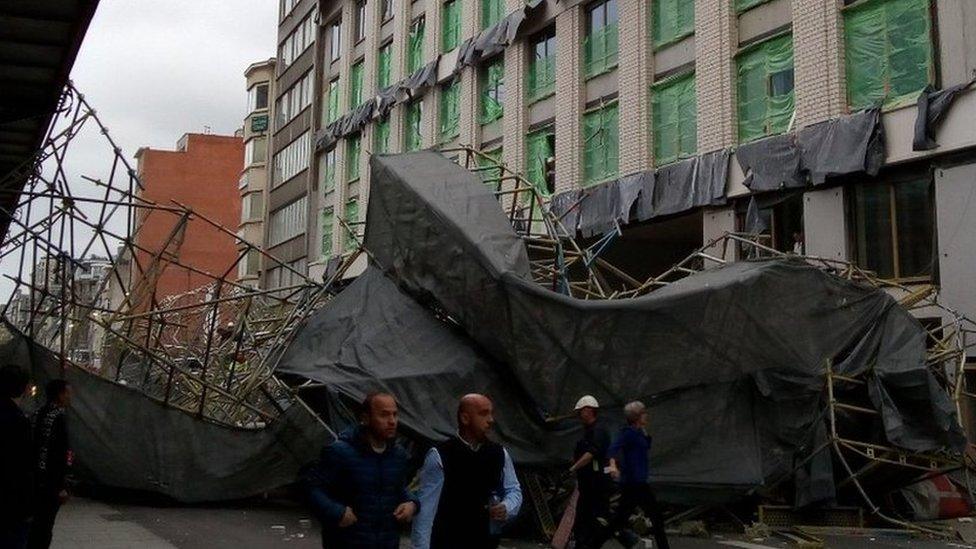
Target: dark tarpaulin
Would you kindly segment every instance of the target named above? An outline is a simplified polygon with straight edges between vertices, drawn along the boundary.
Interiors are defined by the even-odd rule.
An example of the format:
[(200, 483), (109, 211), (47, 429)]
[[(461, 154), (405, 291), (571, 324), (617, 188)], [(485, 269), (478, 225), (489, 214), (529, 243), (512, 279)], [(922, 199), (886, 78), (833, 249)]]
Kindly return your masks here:
[(580, 204), (579, 230), (582, 236), (587, 237), (603, 233), (614, 228), (619, 224), (627, 224), (630, 219), (629, 215), (631, 208), (639, 196), (641, 189), (639, 174), (634, 174), (595, 187), (588, 191)]
[(439, 56), (396, 85), (397, 89), (397, 100), (398, 104), (410, 102), (436, 83), (437, 75), (437, 70), (440, 57)]
[(945, 115), (948, 111), (958, 94), (976, 83), (976, 78), (966, 83), (957, 85), (941, 90), (937, 90), (930, 84), (920, 93), (917, 103), (917, 114), (914, 128), (913, 151), (919, 151), (931, 150), (938, 147), (935, 137), (935, 133)]
[(575, 235), (579, 227), (580, 201), (581, 191), (576, 189), (554, 194), (550, 199), (550, 211), (560, 220), (562, 224), (572, 237)]
[[(492, 193), (471, 173), (433, 152), (371, 157), (375, 182), (369, 206), (366, 246), (385, 271), (414, 299), (434, 303), (452, 317), (479, 348), (494, 358), (543, 416), (567, 414), (580, 394), (591, 393), (612, 409), (635, 397), (645, 398), (651, 408), (655, 482), (672, 487), (758, 486), (793, 467), (801, 432), (816, 431), (826, 363), (837, 359), (836, 371), (851, 374), (870, 368), (871, 398), (888, 442), (910, 450), (958, 448), (963, 440), (953, 407), (924, 364), (924, 331), (888, 294), (829, 275), (797, 259), (739, 262), (695, 275), (638, 299), (604, 301), (580, 300), (548, 291), (530, 280), (525, 247), (512, 230)], [(823, 468), (811, 467), (798, 486), (798, 498), (826, 494)]]
[[(273, 423), (262, 429), (237, 429), (202, 420), (153, 400), (134, 390), (113, 383), (69, 364), (64, 376), (73, 387), (72, 403), (68, 411), (69, 441), (75, 456), (75, 472), (79, 477), (102, 485), (160, 493), (182, 502), (201, 502), (236, 499), (260, 494), (293, 482), (300, 467), (315, 457), (328, 436), (324, 428), (301, 406), (291, 406)], [(33, 343), (8, 326), (4, 326), (0, 347), (6, 360), (30, 369), (32, 380), (39, 386), (60, 375), (60, 361), (49, 351)]]
[(793, 134), (786, 134), (771, 137), (739, 145), (736, 151), (736, 157), (746, 177), (743, 183), (750, 191), (758, 192), (806, 186), (806, 179), (801, 168), (801, 156)]
[(885, 147), (883, 127), (880, 117), (880, 109), (870, 109), (856, 113), (805, 127), (797, 133), (797, 142), (800, 152), (803, 169), (808, 172), (814, 185), (824, 184), (828, 177), (858, 173), (865, 173), (872, 176), (877, 175), (884, 163)]
[(476, 36), (468, 39), (460, 44), (457, 58), (453, 73), (456, 77), (465, 67), (475, 65), (481, 60), (502, 52), (515, 41), (521, 26), (531, 11), (542, 4), (542, 0), (532, 0), (532, 1), (510, 13), (503, 20), (488, 28), (483, 30)]

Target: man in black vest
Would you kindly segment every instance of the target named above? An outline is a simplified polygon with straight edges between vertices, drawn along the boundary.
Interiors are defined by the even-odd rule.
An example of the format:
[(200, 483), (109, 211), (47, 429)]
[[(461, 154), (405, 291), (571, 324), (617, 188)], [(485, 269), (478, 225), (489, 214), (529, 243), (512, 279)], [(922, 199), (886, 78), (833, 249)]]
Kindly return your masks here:
[(505, 522), (518, 514), (522, 500), (521, 490), (510, 455), (502, 446), (487, 439), (494, 422), (492, 401), (487, 397), (479, 394), (470, 394), (461, 398), (457, 412), (458, 434), (429, 451), (420, 473), (420, 486), (419, 490), (420, 510), (415, 520), (412, 535), (413, 549), (493, 549), (498, 546), (501, 528)]

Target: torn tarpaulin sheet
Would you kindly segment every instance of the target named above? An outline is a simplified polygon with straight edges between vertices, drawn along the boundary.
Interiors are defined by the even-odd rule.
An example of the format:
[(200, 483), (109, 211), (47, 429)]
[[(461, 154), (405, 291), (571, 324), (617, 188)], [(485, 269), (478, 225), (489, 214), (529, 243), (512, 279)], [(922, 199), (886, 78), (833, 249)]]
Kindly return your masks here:
[(805, 127), (797, 133), (797, 144), (800, 151), (802, 168), (808, 172), (814, 185), (823, 184), (828, 177), (857, 173), (865, 173), (872, 176), (877, 175), (884, 163), (885, 149), (883, 126), (880, 117), (880, 109), (869, 109), (860, 112)]
[(629, 213), (641, 190), (641, 179), (640, 174), (633, 174), (584, 191), (585, 195), (580, 204), (579, 231), (583, 238), (603, 233), (619, 225), (629, 223)]
[(655, 171), (653, 186), (653, 211), (647, 211), (645, 202), (638, 209), (638, 220), (643, 221), (655, 217), (680, 213), (696, 207), (721, 205), (725, 203), (726, 184), (730, 151), (726, 149), (708, 153), (692, 158), (663, 166)]
[(943, 118), (959, 93), (973, 85), (976, 79), (942, 90), (937, 90), (931, 85), (926, 86), (919, 96), (917, 104), (917, 114), (914, 128), (913, 151), (931, 150), (937, 148), (938, 144), (935, 139), (935, 133)]
[(508, 14), (504, 19), (492, 26), (482, 31), (475, 37), (465, 40), (459, 47), (457, 59), (453, 72), (454, 76), (459, 74), (464, 67), (474, 65), (482, 59), (488, 58), (502, 51), (514, 42), (518, 34), (519, 29), (531, 10), (542, 4), (541, 0), (534, 0), (526, 5)]
[(739, 145), (736, 151), (736, 157), (745, 175), (744, 185), (753, 192), (759, 192), (789, 188), (802, 187), (807, 184), (801, 168), (801, 154), (795, 142), (793, 134), (778, 135)]
[(576, 189), (554, 194), (550, 199), (550, 210), (561, 222), (561, 223), (571, 236), (575, 236), (579, 226), (580, 201), (581, 191)]
[(69, 362), (64, 363), (49, 350), (33, 342), (7, 323), (0, 325), (0, 349), (5, 361), (29, 369), (32, 381), (41, 387), (50, 379), (65, 378), (73, 388), (72, 402), (67, 412), (69, 442), (75, 457), (73, 472), (79, 479), (105, 486), (159, 493), (186, 503), (238, 499), (261, 494), (293, 482), (300, 468), (314, 458), (329, 436), (320, 423), (300, 405), (289, 406), (275, 421), (263, 428), (237, 428), (220, 425), (152, 399), (135, 388), (119, 385), (82, 369)]
[(395, 105), (398, 86), (394, 84), (379, 91), (375, 99), (374, 113), (376, 117), (381, 118), (386, 117)]
[(421, 93), (435, 84), (437, 77), (437, 70), (440, 57), (438, 57), (396, 85), (397, 89), (397, 102), (401, 104), (409, 102), (418, 97)]
[[(731, 488), (744, 493), (783, 476), (821, 444), (806, 443), (821, 421), (825, 365), (832, 361), (839, 374), (865, 373), (872, 385), (871, 402), (879, 415), (856, 419), (876, 442), (912, 449), (959, 449), (964, 443), (952, 403), (925, 365), (925, 333), (918, 322), (883, 291), (833, 276), (796, 258), (736, 262), (684, 278), (643, 297), (617, 300), (581, 300), (550, 291), (531, 280), (527, 252), (492, 194), (477, 177), (440, 155), (428, 151), (371, 157), (374, 186), (367, 217), (366, 248), (401, 290), (419, 303), (429, 303), (455, 321), (480, 350), (491, 356), (508, 388), (526, 400), (527, 429), (538, 429), (540, 418), (568, 413), (580, 394), (594, 394), (612, 417), (626, 401), (640, 397), (653, 415), (653, 482), (663, 488), (664, 500), (679, 501), (695, 487), (712, 494)], [(288, 371), (303, 371), (316, 354), (328, 354), (316, 376), (362, 379), (357, 395), (370, 383), (395, 383), (401, 400), (419, 408), (401, 414), (430, 412), (436, 425), (450, 425), (451, 410), (432, 410), (431, 403), (453, 402), (468, 387), (481, 391), (482, 378), (446, 385), (441, 376), (458, 376), (450, 371), (435, 372), (426, 356), (433, 333), (403, 334), (399, 322), (384, 315), (401, 308), (367, 304), (373, 294), (365, 289), (345, 316), (352, 318), (334, 337), (341, 350), (316, 348), (318, 339), (332, 337), (321, 329), (299, 329), (292, 345), (305, 349), (280, 365)], [(815, 487), (798, 485), (805, 498), (828, 497), (820, 464), (797, 483), (818, 483)], [(540, 428), (533, 437), (544, 461), (550, 435)], [(417, 371), (425, 383), (409, 384)]]

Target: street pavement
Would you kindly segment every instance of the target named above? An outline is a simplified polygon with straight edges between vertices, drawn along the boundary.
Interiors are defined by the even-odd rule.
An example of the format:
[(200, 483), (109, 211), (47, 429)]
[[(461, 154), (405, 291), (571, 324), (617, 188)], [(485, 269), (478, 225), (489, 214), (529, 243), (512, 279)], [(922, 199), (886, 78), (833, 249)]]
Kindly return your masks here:
[[(150, 549), (182, 549), (321, 548), (321, 539), (317, 527), (305, 511), (294, 504), (278, 501), (184, 507), (155, 505), (148, 506), (74, 498), (62, 508), (54, 533), (53, 547), (57, 549), (122, 549), (127, 548)], [(898, 538), (833, 537), (826, 539), (825, 547), (843, 549), (899, 549), (903, 548), (922, 549), (950, 548), (955, 549), (976, 549), (973, 545), (940, 541), (926, 541)], [(713, 536), (707, 539), (673, 537), (670, 545), (676, 549), (778, 549), (796, 546), (774, 538), (760, 539)], [(540, 549), (546, 545), (528, 541), (504, 540), (502, 549)], [(409, 545), (405, 538), (401, 548), (408, 549)]]

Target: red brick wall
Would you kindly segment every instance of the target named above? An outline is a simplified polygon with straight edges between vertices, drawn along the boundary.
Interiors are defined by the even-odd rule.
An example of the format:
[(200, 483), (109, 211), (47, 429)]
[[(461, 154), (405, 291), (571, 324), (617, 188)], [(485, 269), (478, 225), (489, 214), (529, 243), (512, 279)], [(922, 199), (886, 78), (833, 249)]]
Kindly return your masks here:
[[(243, 165), (244, 145), (241, 137), (194, 134), (189, 134), (185, 152), (143, 149), (138, 153), (139, 169), (144, 189), (139, 195), (160, 205), (173, 205), (171, 201), (176, 200), (232, 231), (236, 230), (240, 220), (240, 197), (237, 186)], [(178, 250), (179, 262), (220, 277), (229, 270), (227, 278), (235, 281), (237, 277), (236, 261), (237, 252), (234, 238), (199, 219), (193, 219), (187, 226), (182, 244)], [(146, 269), (155, 253), (162, 251), (179, 218), (176, 214), (148, 210), (134, 243), (153, 252), (137, 252), (138, 262)], [(209, 283), (212, 279), (168, 263), (156, 283), (156, 302), (167, 296), (182, 293)], [(134, 278), (139, 269), (133, 266)]]

